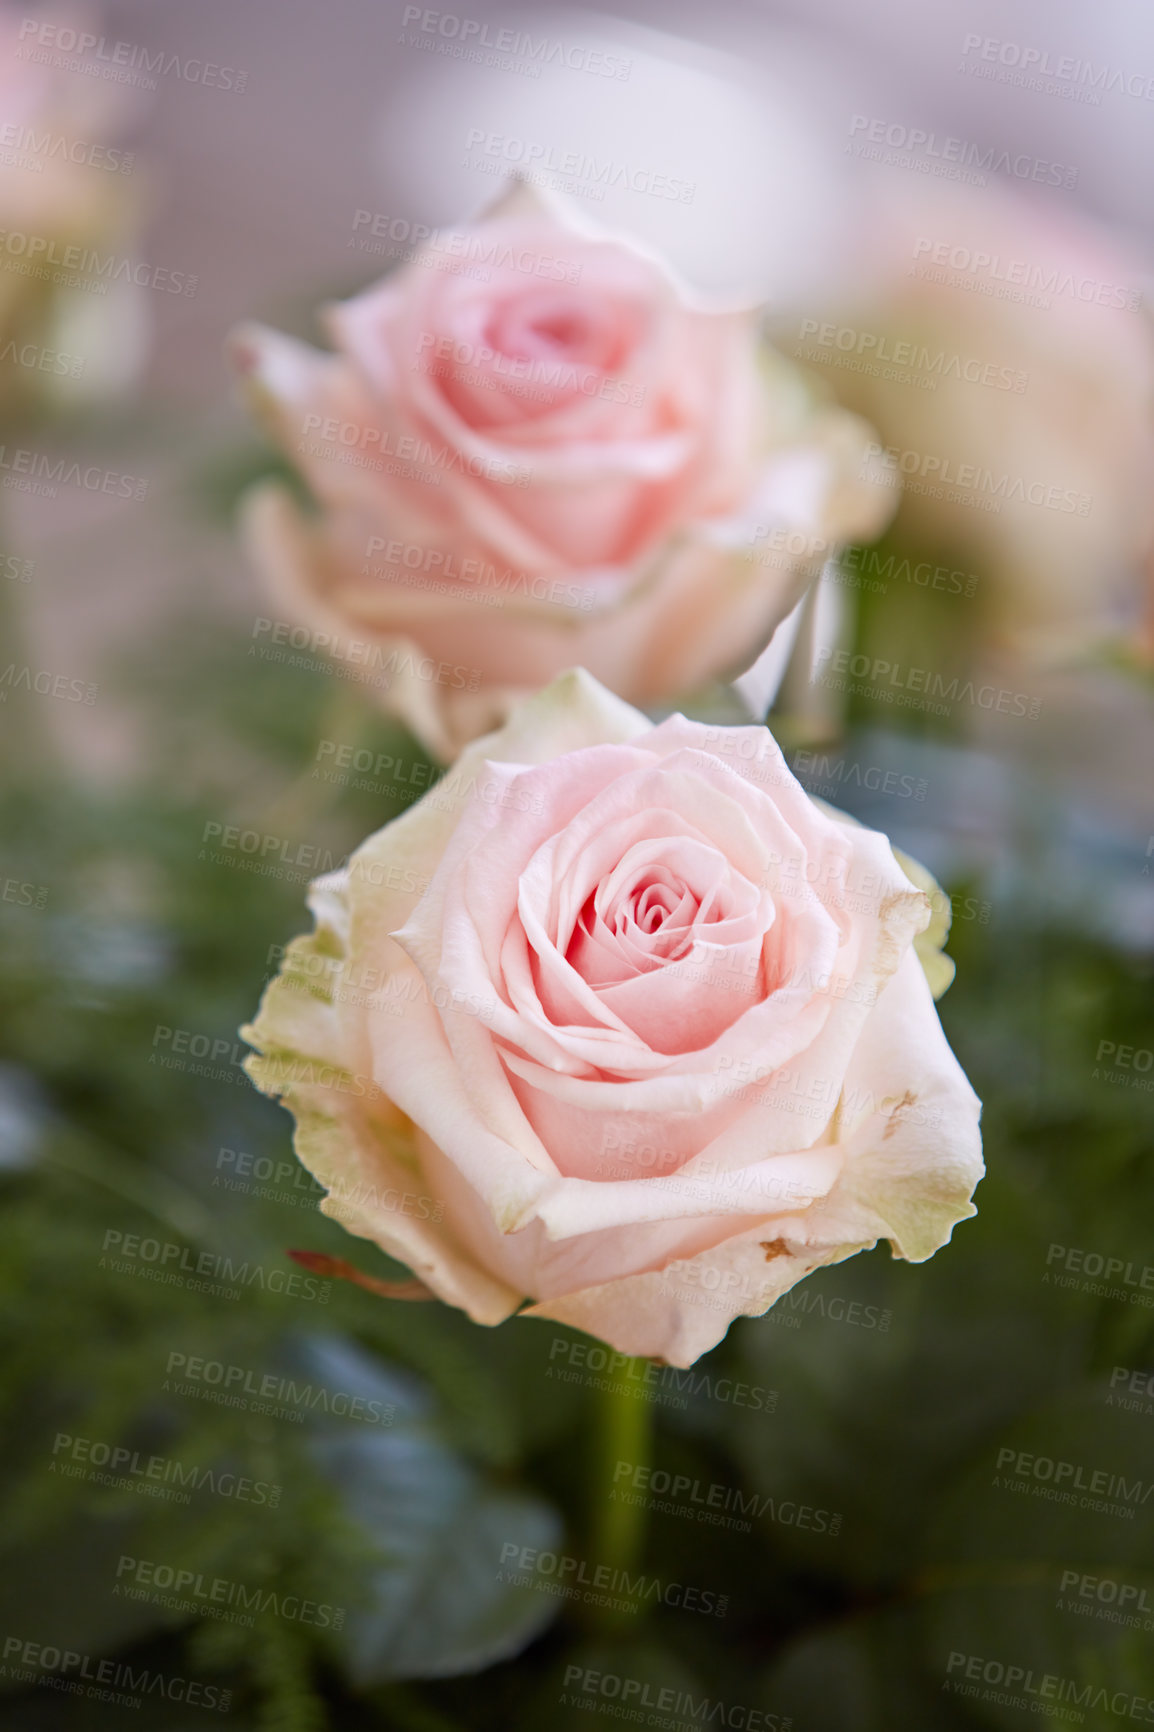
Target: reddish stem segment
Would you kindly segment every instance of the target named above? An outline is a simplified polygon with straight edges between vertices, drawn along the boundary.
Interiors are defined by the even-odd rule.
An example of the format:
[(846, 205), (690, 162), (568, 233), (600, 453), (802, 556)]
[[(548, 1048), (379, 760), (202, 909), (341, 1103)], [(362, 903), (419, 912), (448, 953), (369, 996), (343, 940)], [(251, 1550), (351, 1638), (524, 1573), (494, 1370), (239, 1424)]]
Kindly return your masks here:
[(400, 1282), (389, 1282), (367, 1275), (346, 1260), (311, 1250), (289, 1249), (287, 1255), (302, 1266), (321, 1276), (346, 1280), (384, 1298), (409, 1301), (433, 1300), (437, 1296), (418, 1278)]

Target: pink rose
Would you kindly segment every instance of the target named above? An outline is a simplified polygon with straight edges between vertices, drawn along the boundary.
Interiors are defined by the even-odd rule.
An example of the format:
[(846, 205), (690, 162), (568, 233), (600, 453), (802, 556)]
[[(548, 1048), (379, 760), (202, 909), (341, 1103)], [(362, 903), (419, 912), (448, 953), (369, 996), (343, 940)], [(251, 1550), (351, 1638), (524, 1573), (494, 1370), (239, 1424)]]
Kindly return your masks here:
[(760, 1314), (808, 1272), (888, 1238), (898, 1256), (923, 1261), (947, 1240), (981, 1173), (979, 1103), (945, 1040), (916, 944), (932, 909), (883, 838), (809, 799), (764, 727), (714, 728), (675, 715), (657, 727), (578, 670), (518, 707), (501, 730), (467, 748), (445, 782), (364, 844), (346, 870), (312, 886), (316, 932), (294, 941), (247, 1037), (263, 1056), (248, 1060), (253, 1079), (294, 1111), (298, 1155), (330, 1192), (324, 1211), (406, 1263), (434, 1294), (490, 1325), (521, 1308), (595, 1333), (619, 1350), (688, 1365), (720, 1339), (734, 1316)]
[[(233, 351), (258, 409), (304, 476), (322, 511), (308, 519), (279, 487), (259, 491), (248, 509), (248, 532), (258, 565), (294, 615), (328, 633), (372, 641), (382, 649), (388, 703), (443, 757), (506, 712), (509, 700), (580, 660), (624, 697), (653, 702), (742, 669), (753, 658), (837, 543), (875, 532), (892, 507), (892, 496), (870, 484), (867, 429), (851, 415), (816, 404), (796, 371), (762, 344), (755, 310), (710, 310), (694, 301), (657, 257), (597, 230), (566, 207), (516, 183), (475, 227), (433, 235), (412, 260), (366, 293), (330, 310), (327, 323), (337, 353), (327, 355), (259, 326), (238, 332)], [(430, 677), (422, 657), (464, 672), (461, 679)]]

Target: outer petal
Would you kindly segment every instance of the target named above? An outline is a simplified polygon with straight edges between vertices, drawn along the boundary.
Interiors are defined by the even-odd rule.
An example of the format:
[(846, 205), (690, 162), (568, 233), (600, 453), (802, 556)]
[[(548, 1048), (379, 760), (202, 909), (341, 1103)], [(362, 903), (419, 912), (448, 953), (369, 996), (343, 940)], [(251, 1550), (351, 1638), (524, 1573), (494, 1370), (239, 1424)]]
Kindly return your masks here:
[(846, 1079), (839, 1131), (846, 1155), (838, 1184), (806, 1218), (798, 1237), (807, 1245), (854, 1242), (865, 1245), (888, 1237), (897, 1256), (922, 1262), (948, 1241), (954, 1224), (976, 1213), (970, 1197), (984, 1171), (979, 1126), (981, 1105), (942, 1031), (918, 957), (911, 951), (880, 998), (858, 1044)]
[(497, 1323), (516, 1310), (522, 1296), (465, 1255), (429, 1198), (425, 1216), (406, 1214), (389, 1199), (426, 1191), (415, 1151), (412, 1126), (375, 1085), (345, 1006), (340, 974), (349, 960), (348, 880), (343, 874), (318, 881), (308, 899), (318, 922), (314, 933), (292, 941), (281, 972), (266, 990), (256, 1021), (240, 1030), (257, 1051), (244, 1066), (261, 1091), (283, 1100), (295, 1117), (294, 1147), (303, 1164), (330, 1191), (321, 1208), (353, 1233), (371, 1240), (407, 1265), (448, 1302), (465, 1309), (478, 1321)]
[[(915, 938), (914, 945), (935, 1001), (941, 998), (953, 982), (956, 970), (955, 962), (943, 952), (952, 921), (952, 910), (950, 899), (927, 868), (904, 851), (891, 844), (893, 855), (910, 881), (926, 894), (930, 902), (931, 916), (928, 924)], [(830, 816), (845, 824), (858, 825), (858, 820), (814, 796), (810, 796), (818, 806)]]
[(443, 685), (420, 677), (419, 669), (429, 654), (402, 630), (392, 634), (373, 632), (357, 637), (358, 621), (342, 609), (329, 578), (334, 569), (330, 547), (314, 521), (304, 517), (284, 488), (272, 484), (252, 490), (244, 504), (242, 533), (254, 564), (262, 571), (269, 593), (295, 618), (348, 650), (355, 642), (360, 660), (346, 666), (349, 675), (365, 685), (380, 706), (400, 719), (433, 755), (443, 762), (453, 760), (462, 744), (498, 724), (510, 706), (513, 694), (494, 687), (470, 691)]
[(928, 869), (905, 852), (894, 847), (893, 854), (910, 880), (928, 895), (932, 911), (930, 923), (916, 938), (915, 946), (934, 999), (939, 1000), (953, 983), (957, 965), (943, 952), (952, 921), (952, 910), (950, 900)]
[[(736, 1315), (760, 1315), (814, 1269), (838, 1261), (860, 1249), (855, 1245), (841, 1254), (789, 1250), (768, 1237), (768, 1229), (758, 1225), (697, 1256), (668, 1264), (667, 1268), (576, 1291), (526, 1308), (521, 1315), (552, 1319), (593, 1334), (624, 1354), (657, 1358), (677, 1367), (688, 1367), (723, 1338)], [(772, 1256), (764, 1247), (774, 1245)]]

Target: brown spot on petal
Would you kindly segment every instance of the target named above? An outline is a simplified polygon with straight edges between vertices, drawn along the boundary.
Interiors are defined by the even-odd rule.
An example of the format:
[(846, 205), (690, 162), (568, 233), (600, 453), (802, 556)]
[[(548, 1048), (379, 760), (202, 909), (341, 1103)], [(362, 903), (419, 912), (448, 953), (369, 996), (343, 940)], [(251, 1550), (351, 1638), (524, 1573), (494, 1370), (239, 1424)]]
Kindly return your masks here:
[(766, 1255), (766, 1262), (771, 1261), (777, 1257), (789, 1254), (789, 1248), (786, 1241), (780, 1237), (772, 1241), (758, 1242)]
[(900, 1126), (904, 1113), (910, 1108), (916, 1104), (917, 1097), (908, 1089), (895, 1104), (888, 1117), (882, 1140), (888, 1140)]

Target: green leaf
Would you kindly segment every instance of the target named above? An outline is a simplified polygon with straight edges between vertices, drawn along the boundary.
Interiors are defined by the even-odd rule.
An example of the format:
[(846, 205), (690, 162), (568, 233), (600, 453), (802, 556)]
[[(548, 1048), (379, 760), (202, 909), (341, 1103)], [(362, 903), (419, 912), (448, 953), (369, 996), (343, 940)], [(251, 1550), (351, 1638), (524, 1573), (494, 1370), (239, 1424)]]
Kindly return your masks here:
[(502, 1554), (508, 1547), (548, 1549), (560, 1543), (561, 1522), (550, 1506), (530, 1493), (495, 1488), (422, 1425), (412, 1424), (393, 1431), (359, 1436), (335, 1435), (317, 1443), (318, 1460), (340, 1487), (351, 1518), (379, 1544), (383, 1562), (372, 1575), (370, 1605), (351, 1614), (343, 1636), (346, 1664), (355, 1683), (365, 1685), (401, 1678), (442, 1677), (476, 1670), (517, 1654), (552, 1618), (558, 1601), (503, 1579)]

